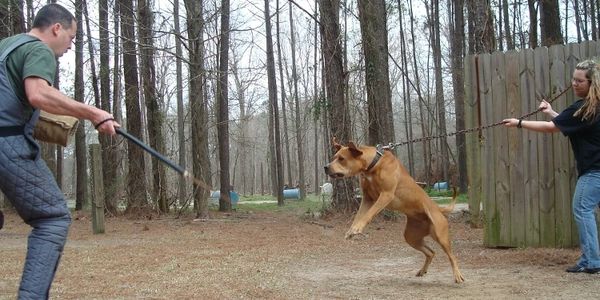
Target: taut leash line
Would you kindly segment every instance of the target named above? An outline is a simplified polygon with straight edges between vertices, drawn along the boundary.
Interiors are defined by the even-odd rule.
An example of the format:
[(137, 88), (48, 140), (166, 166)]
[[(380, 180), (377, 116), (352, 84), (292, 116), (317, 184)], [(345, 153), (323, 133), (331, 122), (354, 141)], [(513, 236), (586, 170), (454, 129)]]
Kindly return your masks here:
[[(423, 137), (403, 142), (395, 143), (389, 143), (388, 145), (382, 146), (384, 150), (385, 149), (393, 149), (396, 147), (408, 144), (421, 142), (428, 141), (445, 137), (448, 137), (460, 134), (469, 133), (486, 129), (502, 125), (505, 123), (501, 121), (495, 123), (477, 127), (461, 130), (456, 132), (450, 133), (434, 136)], [(550, 104), (560, 97), (569, 90), (572, 86), (570, 85), (562, 91), (557, 95), (547, 102), (551, 103)], [(530, 117), (536, 114), (543, 109), (539, 108), (538, 109), (520, 117), (519, 119), (525, 119)]]

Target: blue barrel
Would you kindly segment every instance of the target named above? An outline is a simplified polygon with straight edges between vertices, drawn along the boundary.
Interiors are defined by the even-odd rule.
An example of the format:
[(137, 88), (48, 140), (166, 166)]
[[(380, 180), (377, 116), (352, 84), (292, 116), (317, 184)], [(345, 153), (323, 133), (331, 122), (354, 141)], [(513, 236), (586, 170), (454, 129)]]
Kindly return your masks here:
[(435, 190), (439, 190), (437, 191), (444, 190), (448, 190), (449, 188), (449, 186), (447, 182), (436, 182), (435, 184), (434, 182), (433, 189)]
[(300, 197), (300, 193), (299, 188), (295, 188), (293, 189), (284, 189), (283, 191), (283, 195), (284, 199), (299, 199)]
[[(238, 203), (239, 199), (239, 195), (238, 193), (234, 191), (230, 191), (230, 197), (231, 203), (232, 205), (236, 205)], [(210, 197), (208, 198), (212, 199), (216, 199), (217, 204), (220, 197), (220, 191), (218, 190), (215, 191), (211, 191)]]

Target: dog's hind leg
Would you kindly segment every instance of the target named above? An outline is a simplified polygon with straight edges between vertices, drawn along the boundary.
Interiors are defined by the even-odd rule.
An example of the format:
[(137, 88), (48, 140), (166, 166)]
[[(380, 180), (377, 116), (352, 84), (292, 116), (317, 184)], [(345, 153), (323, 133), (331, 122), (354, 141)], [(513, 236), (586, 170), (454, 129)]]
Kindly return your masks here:
[(456, 283), (464, 282), (464, 278), (458, 267), (457, 261), (451, 250), (451, 244), (449, 234), (447, 219), (443, 218), (443, 220), (439, 219), (433, 225), (433, 229), (431, 235), (434, 240), (439, 244), (447, 255), (449, 259), (453, 272), (454, 278)]
[(425, 261), (423, 267), (417, 272), (416, 276), (420, 277), (426, 274), (429, 266), (433, 259), (435, 253), (430, 247), (426, 245), (424, 240), (425, 236), (429, 235), (429, 222), (408, 217), (406, 227), (404, 234), (405, 239), (408, 244), (425, 255)]

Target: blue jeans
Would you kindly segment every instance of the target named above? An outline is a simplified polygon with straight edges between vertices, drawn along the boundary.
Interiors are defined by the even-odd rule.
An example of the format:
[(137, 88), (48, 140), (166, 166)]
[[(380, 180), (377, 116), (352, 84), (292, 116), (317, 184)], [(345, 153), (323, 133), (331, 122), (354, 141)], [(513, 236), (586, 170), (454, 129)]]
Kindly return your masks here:
[(18, 136), (0, 137), (0, 188), (25, 223), (31, 226), (32, 230), (28, 238), (28, 248), (17, 299), (48, 299), (50, 287), (54, 277), (67, 238), (68, 230), (71, 220), (64, 196), (57, 184), (55, 179), (43, 160), (39, 156), (35, 145), (26, 140), (24, 136)]
[(595, 210), (600, 203), (600, 171), (591, 171), (579, 177), (577, 181), (572, 207), (575, 220), (578, 228), (580, 244), (582, 254), (577, 264), (582, 267), (589, 268), (600, 268), (600, 251), (597, 226), (595, 216)]

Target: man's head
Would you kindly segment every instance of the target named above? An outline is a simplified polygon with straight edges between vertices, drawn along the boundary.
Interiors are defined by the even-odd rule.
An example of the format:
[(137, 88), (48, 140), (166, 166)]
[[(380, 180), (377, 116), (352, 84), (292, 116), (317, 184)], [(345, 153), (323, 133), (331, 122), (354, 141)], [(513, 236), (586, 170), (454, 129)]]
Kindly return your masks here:
[(77, 24), (74, 16), (65, 8), (57, 4), (49, 4), (42, 7), (35, 16), (33, 24), (32, 31), (53, 50), (56, 56), (60, 57), (70, 49), (72, 42), (75, 37), (77, 29)]

